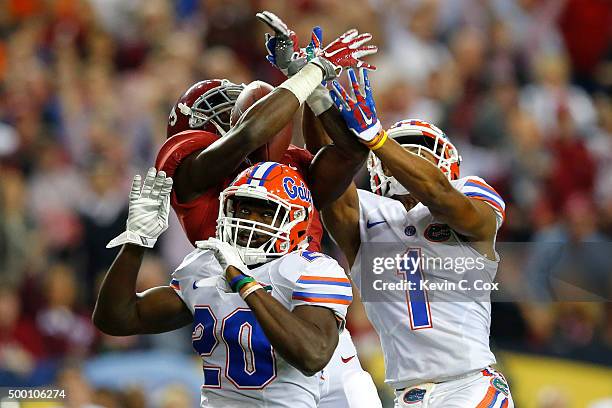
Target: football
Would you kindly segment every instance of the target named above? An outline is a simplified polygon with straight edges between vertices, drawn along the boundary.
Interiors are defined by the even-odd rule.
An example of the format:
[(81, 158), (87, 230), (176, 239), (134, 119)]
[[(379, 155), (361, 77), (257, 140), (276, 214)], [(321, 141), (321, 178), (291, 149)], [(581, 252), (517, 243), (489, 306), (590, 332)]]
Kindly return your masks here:
[[(282, 157), (290, 144), (292, 136), (292, 121), (275, 136), (274, 136), (265, 144), (253, 152), (248, 157), (252, 163), (263, 161), (279, 161)], [(275, 88), (271, 85), (262, 81), (254, 81), (249, 84), (240, 94), (231, 112), (230, 122), (232, 127), (239, 123), (243, 115), (255, 102), (269, 94)]]

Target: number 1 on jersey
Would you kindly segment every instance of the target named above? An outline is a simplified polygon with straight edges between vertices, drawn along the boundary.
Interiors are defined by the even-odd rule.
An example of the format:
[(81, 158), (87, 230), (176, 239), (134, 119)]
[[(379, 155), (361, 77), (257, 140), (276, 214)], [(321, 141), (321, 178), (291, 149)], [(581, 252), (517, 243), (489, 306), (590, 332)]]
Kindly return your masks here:
[(409, 262), (401, 262), (398, 274), (404, 278), (408, 282), (409, 288), (406, 292), (406, 299), (410, 321), (411, 330), (427, 329), (433, 327), (431, 316), (431, 312), (429, 303), (427, 293), (421, 286), (421, 282), (424, 280), (420, 262), (421, 260), (421, 250), (417, 248), (409, 248), (405, 255)]

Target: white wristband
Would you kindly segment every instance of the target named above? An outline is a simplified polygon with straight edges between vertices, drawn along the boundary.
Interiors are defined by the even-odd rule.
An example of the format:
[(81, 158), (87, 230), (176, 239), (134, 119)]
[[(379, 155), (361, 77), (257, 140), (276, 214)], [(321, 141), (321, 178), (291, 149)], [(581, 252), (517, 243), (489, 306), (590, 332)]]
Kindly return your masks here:
[(321, 84), (320, 83), (306, 100), (307, 104), (316, 116), (318, 116), (329, 109), (333, 104), (333, 102), (326, 87)]
[(283, 88), (288, 90), (294, 94), (301, 105), (320, 83), (323, 79), (323, 71), (317, 66), (311, 63), (309, 63), (296, 74), (282, 83), (278, 88)]
[(259, 284), (254, 284), (244, 291), (245, 292), (240, 293), (241, 298), (244, 300), (246, 300), (247, 296), (248, 296), (257, 290), (262, 289), (264, 288)]

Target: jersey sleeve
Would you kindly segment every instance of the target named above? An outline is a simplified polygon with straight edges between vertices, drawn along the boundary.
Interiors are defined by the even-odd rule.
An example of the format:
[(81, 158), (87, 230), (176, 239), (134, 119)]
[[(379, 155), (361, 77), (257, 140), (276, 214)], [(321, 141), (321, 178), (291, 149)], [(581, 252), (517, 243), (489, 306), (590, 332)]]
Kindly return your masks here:
[(169, 285), (177, 294), (193, 313), (194, 303), (190, 296), (194, 293), (193, 288), (194, 282), (217, 275), (221, 273), (221, 268), (213, 254), (209, 251), (197, 248), (184, 258), (180, 265), (172, 273)]
[(216, 222), (218, 217), (219, 207), (219, 194), (229, 183), (226, 179), (218, 186), (212, 187), (204, 192), (199, 196), (188, 202), (184, 203), (180, 203), (177, 198), (174, 189), (171, 193), (171, 205), (174, 210), (181, 225), (189, 241), (194, 247), (196, 241), (207, 239), (216, 235)]
[(461, 192), (468, 197), (482, 201), (492, 207), (495, 212), (497, 220), (497, 228), (499, 229), (505, 219), (505, 203), (500, 194), (495, 191), (490, 185), (485, 182), (482, 178), (474, 176), (468, 176), (460, 189)]
[(169, 177), (173, 177), (176, 170), (180, 164), (186, 157), (199, 150), (204, 149), (218, 139), (218, 136), (208, 132), (197, 130), (189, 130), (177, 134), (167, 139), (160, 149), (156, 158), (155, 168), (159, 170), (164, 170)]
[(291, 311), (296, 307), (306, 305), (324, 307), (332, 310), (340, 323), (340, 330), (344, 328), (347, 311), (352, 301), (352, 291), (351, 284), (344, 271), (334, 259), (321, 253), (308, 251), (302, 251), (293, 255), (299, 268), (282, 268), (289, 272), (285, 277), (289, 279), (288, 296), (290, 297)]
[(187, 301), (184, 296), (181, 290), (180, 280), (173, 277), (172, 277), (170, 281), (169, 285), (181, 299), (187, 305)]
[[(175, 211), (178, 219), (190, 242), (195, 246), (196, 241), (206, 239), (215, 235), (219, 204), (219, 194), (229, 183), (230, 179), (228, 178), (217, 186), (212, 187), (202, 193), (197, 197), (187, 202), (179, 202), (174, 189), (172, 190), (170, 199), (172, 207)], [(169, 177), (174, 177), (175, 172), (185, 158), (198, 151), (205, 149), (218, 139), (217, 135), (209, 132), (198, 130), (189, 130), (177, 134), (167, 139), (160, 149), (157, 156), (155, 166), (159, 170), (164, 170)]]
[(308, 250), (317, 252), (321, 250), (321, 243), (323, 235), (323, 226), (321, 220), (319, 211), (312, 207), (312, 220), (307, 231), (307, 234), (310, 238), (308, 246)]

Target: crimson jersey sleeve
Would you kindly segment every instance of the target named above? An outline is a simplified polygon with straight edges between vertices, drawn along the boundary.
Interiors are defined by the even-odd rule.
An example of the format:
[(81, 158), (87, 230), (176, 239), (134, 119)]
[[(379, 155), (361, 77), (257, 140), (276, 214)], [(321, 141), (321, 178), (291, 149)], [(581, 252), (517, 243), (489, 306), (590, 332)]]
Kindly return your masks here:
[(219, 195), (222, 190), (229, 185), (229, 181), (225, 181), (221, 188), (213, 188), (209, 189), (198, 197), (186, 203), (179, 203), (173, 190), (171, 197), (171, 204), (176, 213), (189, 241), (195, 246), (195, 242), (207, 239), (216, 235), (216, 222), (218, 217), (219, 207)]
[(196, 151), (204, 149), (210, 145), (220, 137), (210, 132), (195, 130), (188, 130), (177, 134), (167, 139), (160, 149), (157, 156), (155, 166), (158, 171), (162, 170), (165, 171), (167, 176), (173, 177), (176, 170), (182, 161), (187, 157)]
[[(206, 191), (196, 198), (188, 202), (180, 203), (177, 198), (174, 189), (171, 194), (171, 204), (190, 242), (195, 246), (195, 242), (215, 236), (219, 205), (219, 194), (229, 183), (229, 178), (219, 185)], [(165, 171), (168, 176), (173, 177), (180, 163), (187, 157), (195, 152), (204, 149), (217, 140), (218, 136), (212, 133), (198, 130), (190, 130), (178, 134), (168, 139), (162, 146), (157, 156), (155, 168)]]
[(312, 161), (314, 157), (308, 150), (298, 147), (294, 145), (290, 145), (280, 162), (283, 164), (287, 164), (294, 167), (304, 176), (308, 175), (309, 168)]
[[(314, 157), (310, 152), (305, 149), (292, 145), (290, 145), (280, 162), (295, 167), (301, 174), (305, 180), (308, 180), (308, 174), (310, 165)], [(318, 211), (313, 206), (312, 220), (307, 233), (311, 240), (308, 249), (317, 252), (321, 251), (321, 242), (323, 234), (323, 228)]]

